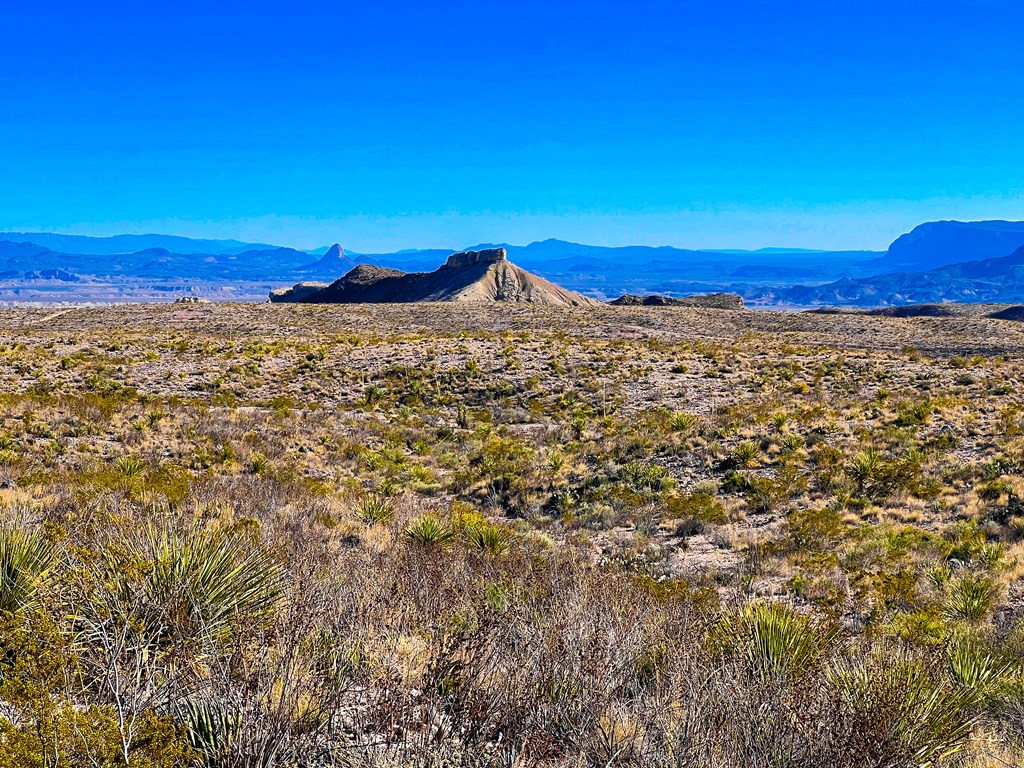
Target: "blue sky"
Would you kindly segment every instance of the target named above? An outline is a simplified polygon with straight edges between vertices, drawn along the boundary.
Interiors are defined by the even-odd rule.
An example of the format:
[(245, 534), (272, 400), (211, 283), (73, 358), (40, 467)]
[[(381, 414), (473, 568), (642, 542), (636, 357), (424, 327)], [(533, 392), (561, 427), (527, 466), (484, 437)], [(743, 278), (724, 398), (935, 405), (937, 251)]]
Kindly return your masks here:
[(883, 248), (900, 233), (928, 219), (1024, 218), (1024, 45), (1024, 4), (1000, 0), (969, 2), (771, 2), (634, 0), (630, 2), (466, 2), (112, 3), (4, 3), (0, 16), (0, 228), (106, 234), (150, 231), (267, 241), (311, 247), (336, 241), (365, 252), (411, 247), (457, 247), (483, 241), (525, 242), (550, 236), (599, 244), (658, 244), (719, 248), (771, 246)]

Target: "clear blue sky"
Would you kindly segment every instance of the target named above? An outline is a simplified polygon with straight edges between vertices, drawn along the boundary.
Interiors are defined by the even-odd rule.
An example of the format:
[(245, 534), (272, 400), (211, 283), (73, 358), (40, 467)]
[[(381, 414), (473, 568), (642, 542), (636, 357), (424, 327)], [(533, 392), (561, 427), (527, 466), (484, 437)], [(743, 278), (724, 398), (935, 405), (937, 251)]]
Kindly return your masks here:
[(366, 251), (559, 237), (598, 244), (635, 243), (709, 247), (793, 246), (879, 248), (923, 219), (1024, 218), (1024, 4), (1010, 0), (845, 2), (634, 0), (630, 2), (387, 2), (58, 2), (7, 2), (0, 5), (0, 230), (37, 229), (94, 234), (152, 231), (265, 240), (308, 247), (339, 241), (351, 249)]

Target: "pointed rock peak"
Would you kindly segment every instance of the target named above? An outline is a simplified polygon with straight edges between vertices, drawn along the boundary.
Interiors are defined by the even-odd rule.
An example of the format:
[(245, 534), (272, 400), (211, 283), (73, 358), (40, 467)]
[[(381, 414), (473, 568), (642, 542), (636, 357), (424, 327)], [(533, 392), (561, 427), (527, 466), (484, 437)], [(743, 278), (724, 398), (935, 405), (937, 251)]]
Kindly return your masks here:
[(451, 268), (462, 268), (478, 264), (484, 263), (488, 264), (506, 261), (507, 255), (505, 248), (493, 248), (477, 251), (468, 251), (456, 253), (449, 256), (445, 266)]
[(334, 243), (328, 250), (325, 255), (325, 258), (345, 258), (346, 256), (344, 251), (342, 247), (339, 243)]

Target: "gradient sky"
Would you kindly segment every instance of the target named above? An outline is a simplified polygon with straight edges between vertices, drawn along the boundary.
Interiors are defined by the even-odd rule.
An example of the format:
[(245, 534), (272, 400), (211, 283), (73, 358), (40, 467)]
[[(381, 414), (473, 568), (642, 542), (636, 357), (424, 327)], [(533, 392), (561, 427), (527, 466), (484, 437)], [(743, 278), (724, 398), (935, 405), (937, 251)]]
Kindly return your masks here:
[(686, 247), (786, 246), (883, 249), (894, 237), (926, 219), (1024, 218), (1024, 3), (1005, 1), (770, 2), (637, 0), (630, 2), (308, 2), (258, 2), (14, 3), (0, 5), (0, 230), (40, 230), (100, 234), (153, 231), (255, 240), (310, 247), (334, 242), (365, 252), (411, 247), (459, 247), (484, 240), (523, 243), (551, 236), (597, 244), (668, 244)]

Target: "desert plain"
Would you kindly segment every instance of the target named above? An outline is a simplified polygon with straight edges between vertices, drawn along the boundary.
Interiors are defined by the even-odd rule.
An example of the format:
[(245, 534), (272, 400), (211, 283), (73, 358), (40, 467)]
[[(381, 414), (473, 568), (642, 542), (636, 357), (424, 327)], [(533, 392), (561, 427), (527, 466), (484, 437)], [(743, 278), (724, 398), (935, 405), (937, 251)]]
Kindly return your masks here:
[[(6, 765), (74, 765), (86, 755), (107, 755), (99, 765), (455, 765), (834, 766), (1019, 765), (1024, 741), (1024, 324), (983, 317), (994, 308), (965, 307), (945, 318), (661, 307), (412, 304), (394, 305), (152, 304), (69, 309), (11, 308), (0, 311), (0, 510), (6, 532), (1, 590), (6, 654), (18, 660), (0, 680)], [(23, 762), (56, 753), (57, 762)]]

